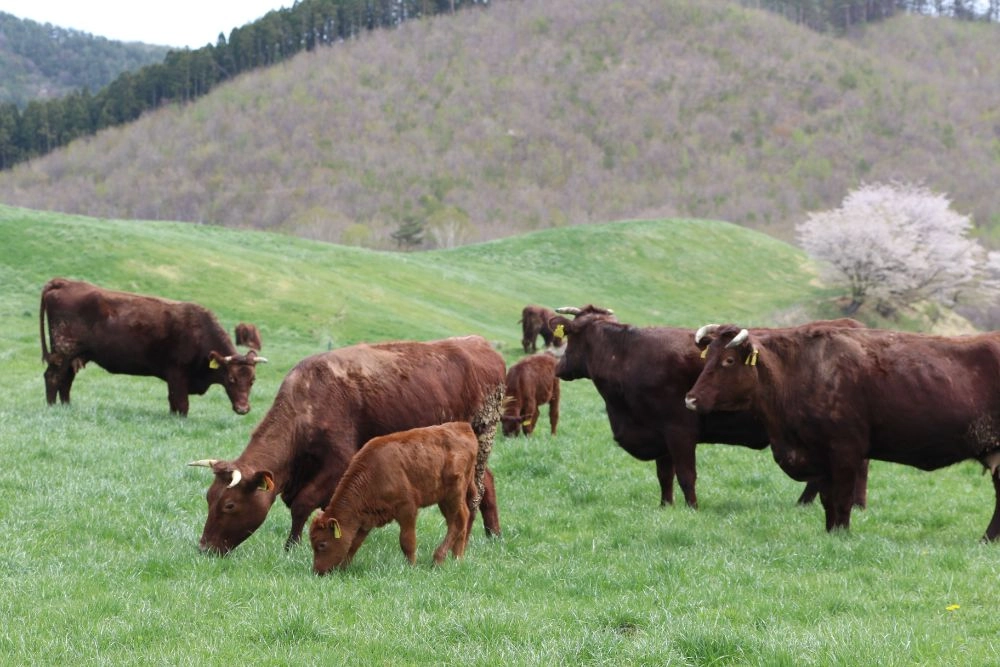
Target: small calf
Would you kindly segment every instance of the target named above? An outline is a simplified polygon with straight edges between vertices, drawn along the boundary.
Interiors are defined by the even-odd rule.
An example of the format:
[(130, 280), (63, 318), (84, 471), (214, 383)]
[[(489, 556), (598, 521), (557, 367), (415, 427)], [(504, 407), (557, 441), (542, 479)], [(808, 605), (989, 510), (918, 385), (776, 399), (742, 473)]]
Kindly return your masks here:
[(240, 322), (235, 329), (235, 344), (245, 346), (258, 352), (260, 352), (262, 348), (261, 338), (258, 330), (256, 326), (248, 323)]
[(413, 429), (374, 438), (368, 441), (352, 459), (327, 506), (310, 526), (310, 538), (314, 553), (314, 572), (322, 575), (335, 567), (346, 568), (370, 531), (394, 520), (400, 525), (400, 547), (411, 564), (416, 560), (416, 520), (419, 508), (437, 504), (447, 522), (447, 534), (434, 553), (434, 564), (443, 563), (450, 548), (456, 559), (463, 556), (469, 538), (470, 504), (477, 493), (474, 479), (478, 442), (472, 427), (467, 422), (451, 422), (445, 424)]
[(503, 434), (507, 436), (518, 436), (522, 431), (526, 437), (532, 433), (540, 416), (540, 406), (547, 403), (549, 407), (549, 418), (551, 435), (556, 435), (559, 413), (559, 403), (560, 393), (559, 380), (555, 374), (556, 356), (550, 353), (542, 353), (523, 358), (509, 368), (507, 373), (504, 406), (504, 412), (501, 418)]

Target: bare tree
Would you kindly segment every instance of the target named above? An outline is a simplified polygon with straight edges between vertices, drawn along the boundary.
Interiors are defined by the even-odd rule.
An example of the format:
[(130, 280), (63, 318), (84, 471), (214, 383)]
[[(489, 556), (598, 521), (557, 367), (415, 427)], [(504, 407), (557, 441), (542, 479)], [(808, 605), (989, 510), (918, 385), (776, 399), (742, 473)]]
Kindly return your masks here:
[(796, 227), (800, 242), (807, 253), (827, 266), (832, 282), (847, 286), (851, 300), (845, 310), (852, 313), (867, 300), (874, 299), (878, 308), (884, 313), (927, 299), (949, 307), (972, 300), (983, 286), (987, 275), (986, 253), (977, 241), (966, 238), (972, 227), (971, 219), (952, 210), (948, 199), (921, 186), (893, 183), (865, 185), (849, 193), (839, 209), (809, 214), (807, 221)]

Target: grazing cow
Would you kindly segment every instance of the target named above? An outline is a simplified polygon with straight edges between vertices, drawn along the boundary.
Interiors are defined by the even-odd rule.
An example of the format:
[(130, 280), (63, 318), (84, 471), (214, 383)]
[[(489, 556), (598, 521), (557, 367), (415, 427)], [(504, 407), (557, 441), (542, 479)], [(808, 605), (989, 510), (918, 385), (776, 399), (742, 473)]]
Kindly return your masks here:
[(488, 533), (500, 534), (493, 477), (486, 465), (500, 417), (505, 375), (505, 360), (480, 336), (469, 336), (429, 342), (397, 342), (355, 345), (312, 356), (300, 361), (286, 376), (269, 411), (255, 429), (243, 453), (233, 461), (207, 459), (189, 464), (211, 467), (216, 477), (207, 493), (208, 515), (200, 542), (201, 549), (226, 554), (241, 543), (261, 525), (279, 494), (291, 512), (292, 522), (286, 548), (298, 542), (309, 513), (326, 505), (355, 453), (372, 437), (452, 421), (470, 421), (479, 441), (476, 480), (482, 499), (482, 516)]
[(255, 325), (249, 323), (239, 322), (235, 329), (235, 344), (244, 346), (259, 352), (261, 351), (262, 347), (261, 339), (259, 331)]
[(980, 461), (991, 473), (998, 502), (984, 538), (993, 541), (1000, 533), (1000, 337), (997, 333), (962, 337), (942, 337), (881, 330), (805, 327), (757, 332), (730, 326), (719, 327), (708, 350), (705, 368), (685, 399), (689, 408), (704, 413), (716, 410), (748, 410), (764, 423), (770, 435), (774, 459), (791, 478), (818, 482), (828, 530), (849, 527), (853, 490), (859, 468), (867, 458), (890, 461), (929, 471), (971, 458)]
[[(42, 289), (39, 318), (42, 358), (48, 365), (44, 375), (48, 404), (55, 404), (57, 395), (62, 403), (69, 403), (71, 387), (76, 375), (88, 362), (93, 361), (110, 373), (157, 377), (167, 382), (170, 411), (186, 417), (189, 409), (189, 395), (205, 393), (213, 383), (223, 386), (236, 413), (243, 415), (250, 411), (249, 395), (255, 379), (255, 366), (268, 360), (251, 351), (241, 356), (212, 313), (200, 305), (105, 289), (86, 282), (53, 278)], [(47, 316), (49, 325), (47, 345), (45, 322)]]
[(551, 310), (537, 305), (528, 305), (523, 308), (521, 318), (519, 322), (522, 326), (522, 346), (525, 353), (534, 353), (537, 349), (536, 344), (537, 336), (541, 335), (546, 349), (554, 344), (553, 332), (549, 325), (549, 321), (557, 314)]
[[(566, 337), (565, 350), (554, 371), (561, 380), (591, 379), (604, 400), (614, 440), (628, 453), (641, 460), (654, 460), (661, 491), (661, 505), (673, 504), (673, 482), (675, 474), (688, 506), (697, 507), (695, 449), (698, 442), (741, 445), (756, 449), (767, 448), (769, 441), (762, 424), (747, 412), (721, 412), (697, 416), (684, 408), (684, 395), (697, 379), (704, 363), (692, 332), (686, 329), (662, 327), (636, 327), (618, 322), (610, 311), (589, 304), (583, 308), (560, 308), (557, 312), (575, 315), (573, 321), (557, 315), (550, 323), (556, 335)], [(808, 502), (816, 493), (808, 485), (798, 502)]]
[(534, 430), (540, 416), (540, 406), (547, 403), (549, 407), (549, 420), (551, 434), (555, 436), (558, 424), (560, 391), (559, 380), (555, 374), (556, 356), (549, 353), (542, 353), (524, 357), (510, 367), (507, 373), (503, 415), (501, 419), (503, 434), (507, 436), (517, 436), (522, 432), (528, 437)]
[(399, 546), (411, 564), (416, 563), (416, 522), (419, 509), (436, 503), (446, 520), (447, 530), (444, 539), (434, 552), (433, 563), (441, 565), (450, 549), (456, 559), (462, 559), (469, 537), (470, 505), (476, 494), (474, 478), (478, 444), (475, 433), (467, 422), (451, 422), (378, 437), (367, 442), (353, 458), (337, 486), (330, 502), (310, 526), (310, 539), (314, 553), (314, 573), (323, 575), (335, 567), (346, 568), (371, 530), (395, 520), (400, 526)]

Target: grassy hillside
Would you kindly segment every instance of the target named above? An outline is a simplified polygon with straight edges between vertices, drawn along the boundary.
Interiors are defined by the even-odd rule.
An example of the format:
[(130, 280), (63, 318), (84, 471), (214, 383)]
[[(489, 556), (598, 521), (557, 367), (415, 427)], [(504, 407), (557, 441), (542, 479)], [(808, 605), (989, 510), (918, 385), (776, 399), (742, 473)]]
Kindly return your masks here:
[(429, 248), (493, 239), (533, 230), (635, 217), (694, 217), (726, 220), (788, 239), (807, 211), (834, 207), (862, 181), (909, 180), (950, 195), (957, 210), (989, 228), (998, 222), (993, 185), (1000, 177), (996, 132), (1000, 95), (1000, 62), (993, 56), (1000, 26), (901, 15), (844, 38), (818, 34), (770, 13), (723, 1), (669, 0), (594, 2), (588, 0), (499, 0), (488, 9), (419, 21), (297, 57), (274, 68), (246, 75), (188, 106), (167, 108), (0, 176), (0, 202), (108, 217), (196, 221), (271, 230), (366, 247), (395, 248), (390, 236), (405, 220), (425, 223)]
[[(206, 471), (183, 465), (194, 458), (236, 456), (267, 409), (286, 370), (306, 354), (355, 341), (481, 333), (497, 343), (510, 361), (519, 357), (517, 319), (521, 305), (597, 302), (615, 308), (626, 322), (696, 325), (721, 318), (764, 324), (808, 313), (824, 296), (811, 286), (812, 272), (798, 251), (766, 236), (723, 223), (686, 220), (637, 221), (555, 230), (448, 251), (402, 255), (324, 245), (281, 236), (201, 226), (98, 220), (0, 207), (0, 454), (5, 466), (0, 478), (0, 616), (0, 654), (10, 664), (230, 664), (248, 659), (272, 664), (515, 665), (592, 664), (834, 665), (991, 664), (997, 661), (995, 599), (987, 583), (995, 576), (997, 549), (976, 543), (991, 513), (992, 491), (976, 466), (958, 466), (930, 475), (896, 466), (873, 464), (868, 511), (856, 513), (851, 534), (826, 535), (819, 507), (794, 508), (799, 486), (780, 473), (767, 453), (717, 445), (699, 447), (699, 511), (659, 507), (653, 464), (634, 461), (613, 444), (601, 401), (588, 381), (564, 383), (560, 434), (498, 441), (493, 457), (504, 537), (488, 540), (478, 524), (464, 561), (432, 570), (429, 555), (443, 535), (443, 523), (433, 507), (420, 513), (417, 567), (405, 565), (394, 526), (374, 531), (348, 572), (314, 578), (308, 545), (283, 552), (289, 512), (277, 505), (259, 532), (226, 559), (204, 557), (195, 548), (205, 517)], [(194, 398), (187, 420), (169, 416), (164, 382), (111, 375), (94, 366), (81, 371), (68, 409), (45, 406), (37, 328), (38, 290), (53, 274), (84, 278), (106, 285), (199, 301), (215, 311), (226, 328), (245, 318), (260, 324), (270, 365), (261, 366), (249, 417), (234, 416), (221, 389)]]

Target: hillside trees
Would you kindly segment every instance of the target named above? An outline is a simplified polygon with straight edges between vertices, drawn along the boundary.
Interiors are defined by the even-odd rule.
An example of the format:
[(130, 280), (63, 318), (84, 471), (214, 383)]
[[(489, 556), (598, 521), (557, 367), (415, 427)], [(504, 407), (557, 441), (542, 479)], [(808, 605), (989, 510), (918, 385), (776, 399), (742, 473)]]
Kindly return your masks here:
[(879, 311), (888, 315), (897, 308), (928, 300), (950, 307), (969, 302), (983, 285), (990, 265), (984, 249), (968, 235), (972, 228), (971, 219), (952, 210), (948, 198), (920, 186), (893, 183), (865, 185), (849, 193), (838, 209), (809, 214), (808, 220), (797, 227), (802, 247), (814, 258), (826, 264), (830, 279), (848, 289), (850, 300), (844, 309), (849, 315), (867, 301), (874, 300)]
[[(15, 131), (7, 137), (0, 135), (0, 168), (47, 153), (77, 137), (135, 120), (146, 110), (171, 102), (188, 102), (205, 94), (217, 84), (247, 70), (273, 65), (302, 51), (356, 37), (364, 31), (395, 27), (405, 21), (427, 15), (454, 11), (462, 6), (488, 5), (490, 0), (304, 0), (291, 7), (272, 11), (257, 21), (232, 30), (228, 40), (221, 33), (217, 42), (195, 50), (168, 51), (163, 63), (146, 66), (135, 72), (125, 72), (96, 94), (74, 93), (65, 98), (30, 104), (14, 116)], [(83, 101), (87, 110), (74, 109), (67, 114), (67, 107), (77, 107)], [(65, 124), (67, 117), (73, 119), (71, 127)], [(14, 144), (5, 150), (4, 141)]]

